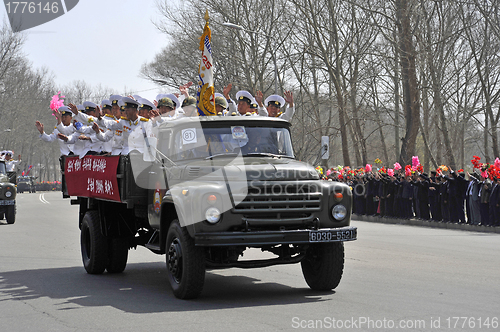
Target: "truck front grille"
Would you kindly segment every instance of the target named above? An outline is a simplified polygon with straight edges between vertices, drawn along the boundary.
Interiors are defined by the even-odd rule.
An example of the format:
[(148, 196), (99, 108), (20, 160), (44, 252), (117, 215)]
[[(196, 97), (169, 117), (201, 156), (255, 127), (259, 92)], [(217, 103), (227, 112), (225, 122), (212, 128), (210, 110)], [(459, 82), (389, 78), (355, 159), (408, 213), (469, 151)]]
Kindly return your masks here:
[[(275, 184), (262, 186), (249, 186), (247, 195), (233, 210), (234, 213), (252, 214), (263, 213), (269, 215), (269, 213), (307, 213), (321, 211), (321, 206), (322, 194), (316, 186), (307, 186), (300, 184), (281, 183), (281, 184), (273, 183)], [(235, 200), (242, 197), (234, 194)]]

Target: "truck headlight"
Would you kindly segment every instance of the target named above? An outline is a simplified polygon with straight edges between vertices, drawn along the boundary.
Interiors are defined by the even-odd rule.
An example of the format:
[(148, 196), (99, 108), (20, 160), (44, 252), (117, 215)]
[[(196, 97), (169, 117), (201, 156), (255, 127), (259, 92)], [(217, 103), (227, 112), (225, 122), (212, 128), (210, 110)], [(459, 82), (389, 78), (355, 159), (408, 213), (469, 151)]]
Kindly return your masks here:
[(7, 191), (5, 194), (6, 197), (9, 198), (12, 196), (12, 192), (11, 191)]
[(339, 205), (335, 205), (332, 209), (332, 215), (334, 219), (339, 221), (344, 219), (345, 218), (347, 214), (347, 210), (345, 206), (340, 204)]
[(220, 219), (221, 213), (219, 209), (215, 207), (211, 207), (206, 210), (205, 215), (206, 220), (210, 223), (213, 224), (217, 223)]

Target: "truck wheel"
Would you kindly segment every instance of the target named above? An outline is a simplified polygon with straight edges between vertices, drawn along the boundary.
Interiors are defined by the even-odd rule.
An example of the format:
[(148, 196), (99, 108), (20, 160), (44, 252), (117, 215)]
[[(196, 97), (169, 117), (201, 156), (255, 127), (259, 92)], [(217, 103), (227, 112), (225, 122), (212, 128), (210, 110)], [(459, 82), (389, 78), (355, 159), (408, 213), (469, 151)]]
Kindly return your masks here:
[(81, 249), (83, 264), (88, 274), (99, 274), (103, 273), (108, 263), (108, 254), (107, 252), (108, 246), (106, 237), (101, 232), (99, 216), (98, 211), (92, 210), (94, 211), (87, 211), (83, 219), (81, 227)]
[(335, 289), (338, 285), (342, 277), (344, 264), (344, 247), (342, 242), (335, 242), (333, 243), (321, 243), (311, 244), (307, 250), (306, 256), (301, 262), (302, 271), (305, 279), (310, 288), (314, 290), (325, 291)]
[(15, 222), (15, 205), (11, 205), (7, 206), (7, 209), (5, 213), (5, 217), (7, 222), (7, 224), (14, 224)]
[(166, 260), (168, 280), (176, 297), (182, 299), (191, 299), (199, 296), (203, 288), (205, 276), (205, 261), (202, 247), (194, 246), (194, 241), (189, 235), (186, 229), (181, 227), (177, 219), (171, 222), (168, 232), (166, 242)]
[(119, 273), (123, 272), (125, 268), (127, 263), (129, 246), (128, 245), (128, 239), (124, 238), (112, 238), (108, 243), (108, 264), (106, 268), (108, 273)]

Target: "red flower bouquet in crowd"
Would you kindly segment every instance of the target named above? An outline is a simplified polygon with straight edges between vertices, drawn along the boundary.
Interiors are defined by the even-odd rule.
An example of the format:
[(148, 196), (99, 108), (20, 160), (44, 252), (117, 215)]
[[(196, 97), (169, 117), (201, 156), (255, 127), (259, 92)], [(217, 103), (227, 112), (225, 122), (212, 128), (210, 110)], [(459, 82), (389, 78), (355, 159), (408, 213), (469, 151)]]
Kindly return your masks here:
[(410, 165), (406, 165), (405, 168), (405, 176), (411, 176), (412, 172), (412, 167)]
[(419, 164), (416, 168), (416, 169), (419, 173), (423, 173), (424, 171), (423, 166)]
[(482, 168), (483, 164), (478, 161), (481, 159), (481, 158), (477, 156), (473, 156), (473, 159), (471, 161), (473, 165), (473, 168), (480, 169)]

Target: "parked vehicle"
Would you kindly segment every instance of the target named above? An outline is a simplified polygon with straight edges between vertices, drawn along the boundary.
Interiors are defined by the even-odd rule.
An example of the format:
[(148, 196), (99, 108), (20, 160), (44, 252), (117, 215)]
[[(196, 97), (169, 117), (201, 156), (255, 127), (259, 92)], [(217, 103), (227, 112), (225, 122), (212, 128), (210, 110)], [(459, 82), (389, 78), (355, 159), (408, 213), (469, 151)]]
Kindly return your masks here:
[(15, 181), (16, 177), (8, 173), (16, 173), (14, 172), (7, 172), (5, 162), (6, 161), (0, 160), (0, 220), (5, 218), (8, 224), (15, 224), (16, 208), (16, 188)]

